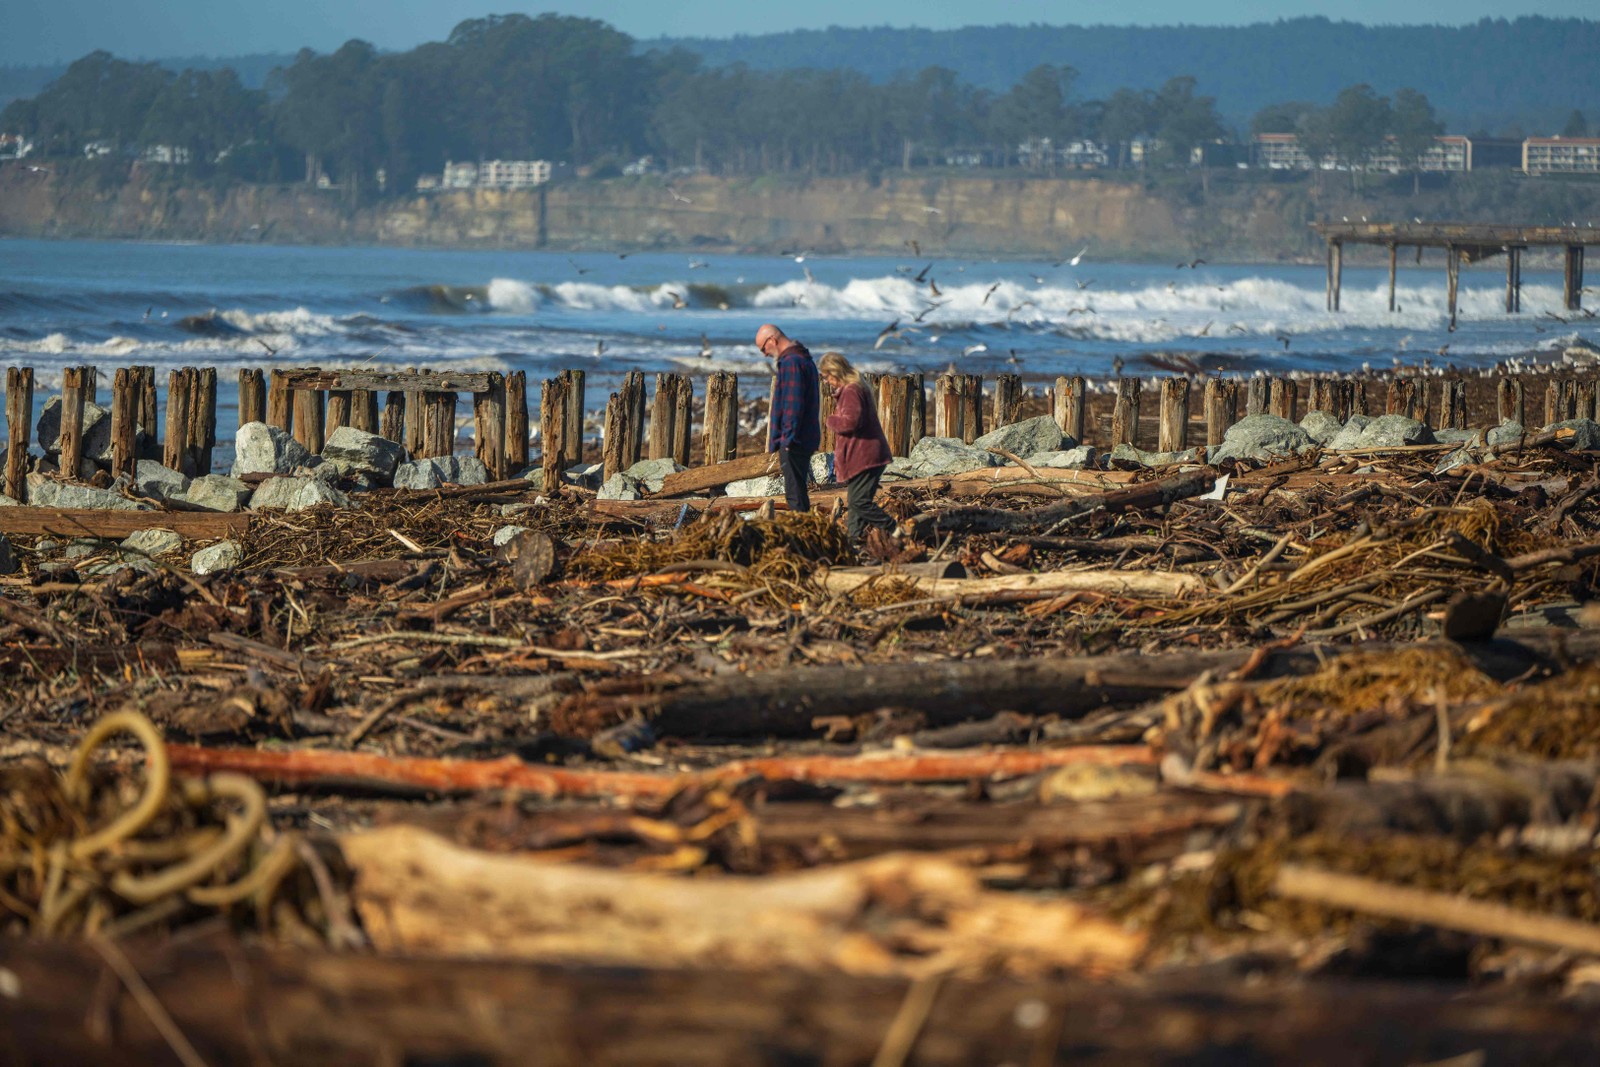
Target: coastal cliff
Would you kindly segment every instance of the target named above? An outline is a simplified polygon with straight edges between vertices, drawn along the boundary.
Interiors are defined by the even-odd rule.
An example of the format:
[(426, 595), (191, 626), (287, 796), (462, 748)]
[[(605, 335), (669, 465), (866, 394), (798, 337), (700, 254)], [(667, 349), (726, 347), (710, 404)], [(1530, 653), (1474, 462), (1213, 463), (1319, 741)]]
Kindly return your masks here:
[(975, 177), (701, 178), (674, 180), (675, 197), (655, 178), (571, 182), (533, 191), (461, 190), (355, 203), (345, 191), (294, 185), (216, 187), (173, 183), (170, 174), (137, 166), (126, 182), (112, 185), (64, 178), (12, 162), (0, 167), (0, 236), (325, 244), (336, 243), (479, 248), (748, 250), (908, 254), (914, 244), (926, 254), (1064, 256), (1088, 244), (1097, 254), (1136, 259), (1195, 254), (1238, 259), (1298, 258), (1315, 252), (1305, 225), (1314, 215), (1305, 185), (1240, 184), (1218, 190), (1092, 178)]

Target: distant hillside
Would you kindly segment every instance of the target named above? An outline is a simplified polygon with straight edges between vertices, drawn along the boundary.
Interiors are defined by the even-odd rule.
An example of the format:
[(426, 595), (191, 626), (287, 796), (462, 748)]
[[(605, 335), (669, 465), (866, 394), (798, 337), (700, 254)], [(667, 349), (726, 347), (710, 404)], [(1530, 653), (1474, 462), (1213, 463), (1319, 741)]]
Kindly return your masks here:
[(1228, 119), (1241, 125), (1266, 104), (1295, 100), (1326, 104), (1345, 86), (1366, 82), (1385, 95), (1405, 86), (1423, 91), (1453, 129), (1500, 131), (1517, 124), (1527, 132), (1556, 131), (1575, 107), (1600, 118), (1600, 21), (1535, 17), (1481, 21), (1469, 26), (1367, 26), (1317, 17), (1235, 27), (996, 26), (941, 31), (891, 28), (829, 29), (721, 39), (665, 39), (642, 42), (643, 48), (681, 47), (701, 55), (709, 65), (722, 67), (760, 54), (763, 65), (857, 69), (877, 81), (935, 65), (950, 68), (977, 85), (996, 91), (1008, 89), (1033, 67), (1045, 63), (1070, 65), (1079, 72), (1077, 96), (1102, 99), (1122, 87), (1157, 88), (1172, 76), (1192, 75)]
[[(262, 88), (271, 69), (292, 63), (295, 56), (288, 54), (253, 54), (229, 57), (181, 57), (155, 60), (165, 68), (177, 72), (187, 69), (210, 70), (232, 67), (246, 88)], [(67, 63), (35, 66), (0, 66), (0, 110), (12, 100), (33, 97), (66, 71)]]

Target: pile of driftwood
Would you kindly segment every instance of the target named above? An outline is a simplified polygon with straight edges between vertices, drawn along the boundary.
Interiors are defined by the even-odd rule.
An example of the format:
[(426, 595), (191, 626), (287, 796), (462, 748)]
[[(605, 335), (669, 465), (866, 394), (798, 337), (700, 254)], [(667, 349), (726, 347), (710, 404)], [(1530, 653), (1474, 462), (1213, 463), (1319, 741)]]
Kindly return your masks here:
[(1358, 475), (1310, 456), (1267, 469), (1045, 472), (1016, 465), (887, 491), (905, 532), (870, 561), (855, 557), (824, 493), (812, 515), (723, 498), (538, 500), (526, 483), (382, 495), (365, 508), (254, 519), (237, 569), (200, 578), (173, 564), (111, 573), (38, 566), (19, 535), (20, 572), (0, 586), (0, 1042), (19, 1059), (177, 1056), (185, 1062), (437, 1057), (557, 1061), (1052, 1062), (1251, 1054), (1300, 1062), (1595, 1055), (1587, 1008), (1600, 973), (1600, 809), (1600, 626), (1590, 612), (1600, 566), (1596, 461), (1549, 445), (1436, 475), (1437, 453), (1394, 449)]

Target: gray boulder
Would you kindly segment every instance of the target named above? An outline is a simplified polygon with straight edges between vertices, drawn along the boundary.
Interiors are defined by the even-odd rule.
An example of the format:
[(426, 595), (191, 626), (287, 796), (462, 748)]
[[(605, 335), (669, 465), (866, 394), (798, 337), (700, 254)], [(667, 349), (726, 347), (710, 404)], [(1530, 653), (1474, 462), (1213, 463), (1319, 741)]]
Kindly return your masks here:
[(518, 525), (508, 525), (496, 529), (492, 536), (492, 542), (495, 547), (503, 546), (519, 533), (524, 532), (526, 528)]
[[(1155, 452), (1146, 451), (1124, 443), (1116, 445), (1108, 458), (1113, 461), (1117, 460), (1134, 463), (1147, 467), (1157, 467), (1178, 464), (1194, 464), (1204, 462), (1202, 455), (1203, 450), (1198, 447), (1177, 451)], [(1028, 463), (1034, 464), (1031, 458)]]
[(250, 422), (240, 427), (235, 437), (235, 457), (232, 472), (235, 476), (256, 473), (284, 475), (305, 464), (313, 458), (310, 452), (283, 430), (260, 422)]
[(233, 569), (241, 563), (243, 558), (243, 549), (238, 543), (226, 540), (195, 552), (191, 560), (191, 569), (198, 576)]
[(785, 495), (785, 481), (781, 473), (733, 482), (726, 485), (725, 492), (728, 497), (776, 497)]
[(444, 484), (444, 472), (432, 458), (400, 463), (393, 473), (393, 486), (397, 489), (423, 490), (439, 488)]
[(1600, 450), (1600, 424), (1590, 419), (1581, 418), (1554, 423), (1550, 428), (1559, 431), (1572, 430), (1572, 438), (1559, 440), (1562, 446), (1575, 451), (1593, 451)]
[(181, 473), (152, 460), (141, 459), (136, 461), (132, 487), (140, 495), (162, 501), (180, 497), (189, 487), (190, 479)]
[[(110, 410), (87, 402), (84, 407), (82, 434), (84, 457), (106, 461), (110, 460)], [(43, 450), (48, 454), (59, 453), (60, 447), (61, 397), (53, 396), (46, 401), (37, 424), (38, 439)]]
[(603, 463), (587, 464), (581, 463), (565, 470), (562, 474), (563, 479), (566, 483), (586, 488), (598, 488), (601, 483), (603, 475)]
[(924, 437), (914, 445), (908, 458), (912, 477), (936, 477), (1001, 465), (1005, 462), (1003, 458), (986, 449), (967, 445), (955, 438)]
[(19, 501), (0, 493), (0, 506), (21, 506)]
[(523, 479), (529, 483), (533, 488), (540, 490), (544, 490), (544, 471), (540, 468), (533, 468), (523, 473)]
[(1344, 427), (1335, 417), (1326, 411), (1315, 410), (1310, 412), (1300, 421), (1299, 425), (1317, 445), (1328, 445)]
[(182, 537), (172, 530), (153, 528), (134, 532), (121, 542), (121, 547), (126, 550), (150, 556), (157, 556), (179, 551), (183, 545)]
[(377, 435), (348, 426), (340, 426), (329, 436), (322, 450), (322, 456), (325, 461), (342, 465), (346, 472), (362, 472), (373, 475), (386, 481), (392, 477), (395, 469), (405, 458), (405, 450), (401, 445)]
[(810, 464), (812, 480), (820, 485), (834, 484), (836, 480), (834, 464), (834, 454), (830, 452), (818, 452), (812, 456)]
[(393, 482), (395, 488), (414, 489), (434, 489), (446, 484), (481, 485), (488, 481), (487, 470), (477, 457), (433, 457), (400, 464), (394, 469)]
[(883, 481), (905, 480), (918, 477), (918, 466), (907, 457), (893, 457), (884, 470)]
[(275, 477), (264, 481), (256, 490), (250, 500), (250, 508), (257, 510), (273, 508), (289, 511), (298, 511), (324, 503), (330, 503), (338, 507), (349, 507), (353, 505), (348, 497), (338, 490), (314, 478)]
[(1061, 469), (1088, 469), (1097, 466), (1097, 451), (1093, 446), (1080, 445), (1071, 449), (1040, 453), (1028, 457), (1028, 462), (1035, 467), (1045, 467)]
[(1470, 448), (1459, 448), (1449, 453), (1443, 457), (1433, 470), (1435, 476), (1441, 475), (1457, 467), (1476, 462), (1477, 457)]
[(1433, 434), (1423, 422), (1393, 413), (1373, 419), (1362, 431), (1356, 448), (1387, 448), (1434, 443)]
[(1072, 447), (1075, 443), (1064, 434), (1051, 416), (1039, 416), (999, 428), (977, 438), (974, 443), (975, 447), (1002, 450), (1023, 458), (1042, 452), (1053, 452)]
[(1222, 444), (1211, 457), (1211, 462), (1221, 462), (1225, 460), (1248, 460), (1265, 462), (1291, 456), (1312, 446), (1312, 438), (1303, 428), (1288, 420), (1271, 414), (1260, 414), (1242, 419), (1227, 430)]
[(639, 484), (645, 492), (661, 492), (666, 476), (688, 469), (679, 465), (669, 457), (660, 459), (644, 460), (634, 464), (622, 472), (626, 477)]
[(90, 508), (140, 511), (153, 510), (151, 505), (125, 497), (115, 491), (58, 482), (38, 473), (27, 475), (28, 503), (34, 506), (64, 508)]
[(1360, 415), (1352, 415), (1350, 419), (1332, 439), (1326, 443), (1325, 448), (1331, 451), (1343, 451), (1360, 447), (1361, 435), (1364, 430), (1373, 421), (1371, 417)]
[(1486, 434), (1486, 444), (1492, 448), (1501, 448), (1518, 444), (1526, 433), (1522, 424), (1509, 419), (1488, 430)]
[(605, 481), (597, 493), (597, 500), (637, 500), (642, 498), (643, 482), (623, 472), (617, 472)]
[(148, 574), (156, 573), (161, 569), (149, 559), (137, 556), (131, 556), (116, 560), (88, 564), (78, 568), (79, 574), (86, 576), (108, 576), (127, 570)]
[(453, 464), (452, 477), (448, 480), (454, 484), (465, 486), (483, 485), (489, 481), (489, 473), (485, 465), (476, 456), (464, 456), (460, 457), (451, 457)]
[(1473, 430), (1456, 428), (1441, 428), (1432, 431), (1436, 443), (1447, 444), (1467, 444), (1477, 439), (1479, 433)]
[(194, 479), (180, 498), (190, 505), (207, 510), (221, 512), (237, 511), (249, 501), (254, 491), (250, 485), (238, 479), (223, 475), (212, 474)]

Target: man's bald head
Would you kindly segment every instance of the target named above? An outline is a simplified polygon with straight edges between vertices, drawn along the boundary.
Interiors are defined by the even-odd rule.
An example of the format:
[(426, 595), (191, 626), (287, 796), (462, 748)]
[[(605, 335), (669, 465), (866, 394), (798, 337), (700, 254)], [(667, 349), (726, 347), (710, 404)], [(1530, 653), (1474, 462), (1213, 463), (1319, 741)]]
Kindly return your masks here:
[[(785, 343), (788, 339), (779, 327), (773, 324), (764, 324), (758, 329), (755, 339), (755, 343), (763, 355), (775, 355), (782, 351)], [(769, 346), (773, 349), (769, 353)]]

